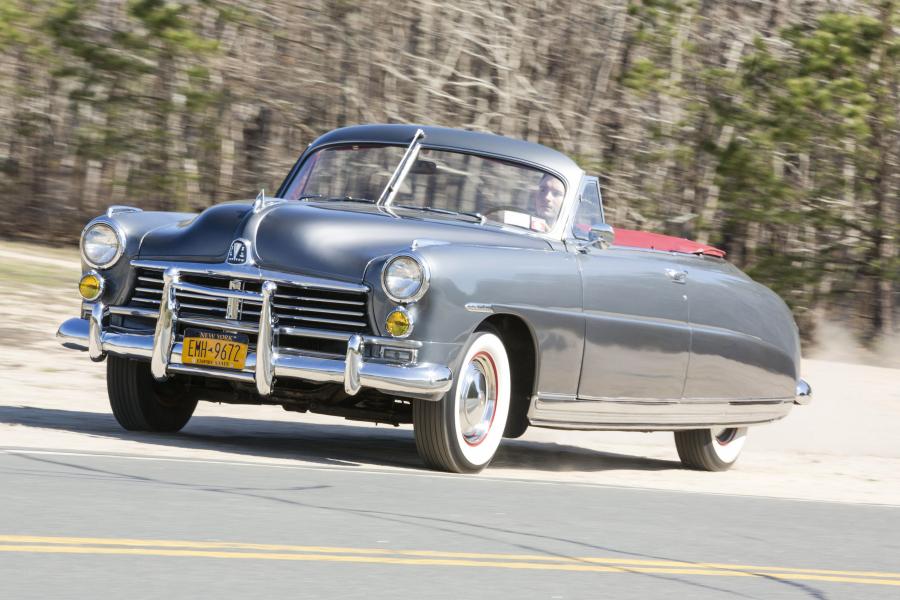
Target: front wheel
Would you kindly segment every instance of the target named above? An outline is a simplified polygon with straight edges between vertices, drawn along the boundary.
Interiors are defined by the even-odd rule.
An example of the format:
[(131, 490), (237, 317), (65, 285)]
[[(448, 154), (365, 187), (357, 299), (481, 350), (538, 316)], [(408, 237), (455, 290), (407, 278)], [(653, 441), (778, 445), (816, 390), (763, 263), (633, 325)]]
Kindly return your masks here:
[(746, 440), (747, 427), (740, 428), (728, 428), (676, 431), (674, 435), (679, 458), (684, 466), (693, 469), (709, 471), (723, 471), (729, 469), (737, 460)]
[(125, 429), (131, 431), (177, 432), (185, 426), (191, 417), (197, 404), (197, 399), (184, 384), (177, 381), (158, 382), (152, 376), (149, 363), (109, 355), (107, 362), (107, 388), (112, 411), (118, 423)]
[(508, 356), (502, 341), (492, 329), (476, 332), (470, 340), (453, 387), (439, 402), (417, 400), (413, 404), (413, 416), (416, 445), (419, 454), (429, 468), (458, 473), (473, 473), (484, 469), (493, 458), (501, 442), (509, 413), (511, 376)]

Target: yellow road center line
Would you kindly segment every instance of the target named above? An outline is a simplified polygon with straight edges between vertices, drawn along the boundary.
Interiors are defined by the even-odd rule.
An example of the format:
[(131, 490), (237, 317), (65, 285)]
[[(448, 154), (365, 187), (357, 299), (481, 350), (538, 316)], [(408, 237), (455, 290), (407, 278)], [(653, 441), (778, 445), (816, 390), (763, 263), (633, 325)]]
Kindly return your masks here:
[(667, 560), (657, 560), (602, 557), (574, 557), (542, 555), (454, 552), (427, 550), (395, 550), (380, 548), (363, 548), (229, 542), (214, 542), (175, 540), (149, 540), (145, 539), (41, 536), (15, 535), (0, 535), (0, 543), (19, 544), (37, 544), (79, 546), (104, 546), (137, 547), (154, 549), (245, 550), (251, 551), (382, 556), (540, 562), (585, 565), (608, 565), (623, 568), (642, 567), (736, 571), (775, 576), (779, 573), (800, 574), (862, 578), (900, 579), (900, 573), (799, 568), (719, 563), (697, 563)]
[(633, 573), (713, 576), (728, 577), (764, 577), (791, 580), (805, 580), (895, 586), (900, 587), (900, 579), (885, 579), (835, 576), (803, 573), (754, 573), (749, 571), (666, 567), (597, 565), (593, 564), (559, 563), (513, 562), (442, 558), (405, 558), (386, 556), (366, 556), (358, 555), (255, 552), (150, 548), (125, 548), (55, 545), (0, 545), (0, 552), (114, 555), (126, 555), (205, 558), (356, 563), (425, 566), (454, 566), (527, 570), (571, 571), (601, 573)]

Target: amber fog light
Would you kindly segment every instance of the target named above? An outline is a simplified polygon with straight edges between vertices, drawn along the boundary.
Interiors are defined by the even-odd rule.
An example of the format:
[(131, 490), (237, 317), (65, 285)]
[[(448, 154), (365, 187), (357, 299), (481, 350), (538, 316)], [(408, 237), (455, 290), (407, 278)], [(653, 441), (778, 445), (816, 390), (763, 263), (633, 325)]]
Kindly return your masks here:
[(79, 283), (79, 291), (82, 297), (88, 301), (93, 301), (100, 297), (103, 291), (104, 285), (104, 279), (94, 272), (90, 272), (83, 275)]
[(406, 337), (412, 330), (412, 321), (408, 312), (400, 306), (387, 315), (385, 325), (386, 329), (391, 336), (396, 337)]

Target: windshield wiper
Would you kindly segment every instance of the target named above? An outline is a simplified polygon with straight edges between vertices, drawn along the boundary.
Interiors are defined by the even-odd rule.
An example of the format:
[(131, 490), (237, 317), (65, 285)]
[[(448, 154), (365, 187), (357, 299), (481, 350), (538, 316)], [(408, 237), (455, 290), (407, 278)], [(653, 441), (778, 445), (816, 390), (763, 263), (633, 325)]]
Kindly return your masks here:
[(467, 216), (477, 219), (482, 224), (487, 220), (482, 214), (477, 212), (455, 211), (452, 210), (426, 206), (394, 205), (392, 205), (392, 208), (399, 208), (417, 210), (455, 216)]

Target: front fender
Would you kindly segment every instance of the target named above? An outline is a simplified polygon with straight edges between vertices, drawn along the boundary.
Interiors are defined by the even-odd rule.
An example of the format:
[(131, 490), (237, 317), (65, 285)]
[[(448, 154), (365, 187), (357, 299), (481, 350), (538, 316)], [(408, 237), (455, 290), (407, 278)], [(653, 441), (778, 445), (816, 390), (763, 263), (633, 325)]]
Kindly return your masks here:
[[(124, 252), (115, 264), (105, 269), (96, 269), (106, 282), (101, 301), (108, 305), (124, 303), (130, 289), (130, 261), (138, 256), (145, 236), (157, 229), (188, 222), (196, 216), (189, 213), (135, 211), (133, 212), (121, 212), (94, 218), (85, 226), (85, 230), (93, 224), (102, 222), (111, 225), (124, 240)], [(83, 272), (94, 269), (82, 259), (81, 264)]]
[[(572, 254), (549, 246), (545, 249), (530, 249), (451, 244), (436, 244), (419, 248), (415, 252), (428, 264), (431, 275), (429, 290), (419, 301), (407, 306), (415, 324), (410, 338), (430, 343), (422, 350), (431, 354), (422, 359), (447, 365), (456, 372), (459, 352), (473, 331), (486, 319), (495, 314), (508, 314), (520, 318), (533, 334), (538, 351), (539, 391), (576, 394), (583, 350), (584, 328), (582, 309), (581, 281), (576, 260)], [(384, 319), (396, 305), (387, 298), (381, 286), (380, 274), (388, 255), (371, 261), (364, 276), (372, 291), (372, 314), (380, 334), (385, 335)]]

